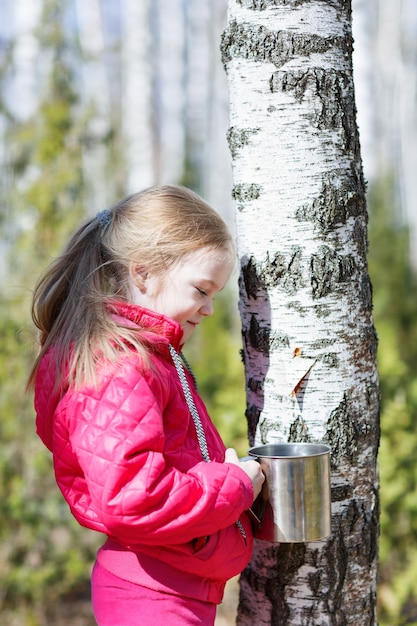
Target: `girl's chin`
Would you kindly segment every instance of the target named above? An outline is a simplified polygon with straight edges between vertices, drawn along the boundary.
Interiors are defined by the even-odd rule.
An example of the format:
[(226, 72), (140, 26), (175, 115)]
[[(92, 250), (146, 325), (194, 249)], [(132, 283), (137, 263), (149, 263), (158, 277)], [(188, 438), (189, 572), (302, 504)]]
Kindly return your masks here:
[(186, 322), (182, 327), (183, 331), (183, 336), (182, 340), (184, 344), (190, 337), (194, 331), (196, 329), (197, 325), (190, 322)]

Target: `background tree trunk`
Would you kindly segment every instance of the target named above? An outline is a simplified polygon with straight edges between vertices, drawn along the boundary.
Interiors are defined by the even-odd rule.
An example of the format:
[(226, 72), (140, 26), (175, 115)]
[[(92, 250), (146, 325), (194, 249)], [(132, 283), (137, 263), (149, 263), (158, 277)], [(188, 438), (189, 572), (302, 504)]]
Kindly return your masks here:
[(151, 59), (154, 58), (155, 51), (151, 49), (152, 36), (150, 28), (150, 0), (121, 0), (121, 34), (122, 49), (121, 53), (122, 93), (121, 105), (122, 113), (122, 133), (125, 147), (124, 156), (126, 160), (127, 172), (126, 191), (132, 193), (156, 183), (156, 160), (154, 136), (155, 125)]
[(12, 10), (8, 16), (6, 10), (0, 19), (10, 19), (12, 24), (10, 30), (14, 29), (15, 37), (15, 43), (13, 56), (14, 70), (13, 79), (9, 85), (7, 100), (13, 103), (13, 113), (18, 120), (27, 120), (35, 111), (40, 101), (39, 80), (39, 43), (35, 31), (39, 23), (42, 12), (42, 0), (35, 0), (29, 4), (22, 0), (16, 0)]
[(115, 195), (113, 177), (109, 175), (108, 150), (106, 144), (110, 131), (111, 109), (108, 76), (105, 55), (105, 41), (102, 11), (99, 0), (91, 0), (87, 3), (83, 0), (75, 0), (75, 5), (80, 46), (84, 57), (84, 61), (81, 70), (83, 105), (88, 117), (87, 124), (87, 142), (84, 146), (83, 161), (85, 177), (89, 187), (86, 196), (86, 206), (89, 214), (94, 214), (111, 204)]
[(185, 20), (183, 0), (172, 0), (168, 3), (163, 0), (157, 0), (153, 5), (155, 28), (155, 38), (157, 46), (156, 61), (153, 80), (156, 92), (156, 107), (158, 120), (156, 133), (157, 153), (157, 182), (162, 183), (171, 183), (182, 180), (185, 158), (185, 130), (184, 126), (185, 104), (184, 86), (185, 80)]
[(353, 14), (353, 30), (355, 42), (353, 57), (358, 117), (365, 176), (369, 183), (371, 190), (382, 181), (387, 186), (392, 186), (397, 224), (406, 224), (410, 234), (409, 258), (413, 271), (417, 271), (417, 213), (415, 209), (417, 190), (417, 179), (414, 173), (417, 161), (417, 112), (416, 108), (417, 90), (416, 64), (417, 60), (417, 3), (413, 0), (352, 0)]
[(325, 2), (290, 0), (230, 0), (228, 26), (223, 36), (222, 49), (230, 87), (230, 118), (229, 143), (233, 160), (238, 247), (241, 262), (240, 301), (247, 388), (247, 413), (250, 443), (271, 443), (281, 441), (328, 442), (332, 449), (332, 494), (333, 534), (328, 540), (306, 544), (272, 544), (257, 541), (252, 561), (242, 576), (238, 624), (245, 625), (262, 624), (308, 626), (376, 623), (376, 582), (378, 519), (377, 468), (379, 392), (376, 365), (376, 340), (371, 313), (371, 291), (367, 267), (367, 215), (355, 111), (352, 66), (351, 8), (349, 0), (329, 0)]

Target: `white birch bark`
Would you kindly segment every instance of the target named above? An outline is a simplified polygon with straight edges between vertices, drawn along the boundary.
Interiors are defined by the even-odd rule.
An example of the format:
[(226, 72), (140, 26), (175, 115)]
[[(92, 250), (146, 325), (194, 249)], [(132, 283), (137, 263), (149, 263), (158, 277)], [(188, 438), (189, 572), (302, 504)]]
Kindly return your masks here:
[(127, 170), (127, 180), (126, 187), (128, 193), (134, 192), (154, 184), (156, 180), (155, 167), (154, 119), (151, 60), (152, 56), (150, 17), (151, 0), (121, 0), (122, 47), (121, 64), (122, 86), (121, 90), (122, 114), (122, 133), (125, 148), (124, 153)]
[(105, 45), (100, 0), (75, 0), (79, 39), (84, 58), (81, 70), (83, 105), (89, 116), (87, 133), (89, 140), (84, 149), (83, 158), (85, 175), (89, 191), (86, 204), (89, 212), (93, 214), (109, 205), (114, 196), (112, 184), (113, 178), (109, 175), (107, 157), (108, 152), (105, 143), (106, 138), (110, 131), (110, 108), (109, 88), (105, 58)]
[(355, 116), (351, 58), (350, 2), (304, 0), (230, 0), (228, 28), (223, 39), (223, 56), (229, 80), (231, 129), (228, 136), (233, 159), (234, 193), (237, 204), (237, 241), (241, 264), (240, 299), (247, 384), (247, 413), (251, 443), (294, 441), (328, 442), (332, 449), (332, 492), (333, 536), (328, 540), (311, 544), (282, 544), (279, 548), (260, 542), (256, 545), (252, 562), (242, 577), (239, 625), (285, 624), (317, 626), (331, 624), (375, 625), (376, 566), (378, 515), (376, 458), (378, 438), (378, 384), (375, 358), (376, 342), (371, 315), (371, 296), (366, 259), (366, 206)]

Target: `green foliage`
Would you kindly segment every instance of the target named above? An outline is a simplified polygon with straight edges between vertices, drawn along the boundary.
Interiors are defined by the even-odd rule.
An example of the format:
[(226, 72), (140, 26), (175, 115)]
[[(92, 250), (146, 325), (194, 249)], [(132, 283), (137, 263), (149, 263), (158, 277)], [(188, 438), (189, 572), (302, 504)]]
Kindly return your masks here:
[(31, 262), (24, 265), (25, 275), (33, 283), (33, 279), (45, 265), (50, 256), (59, 250), (84, 213), (82, 202), (85, 185), (83, 179), (82, 161), (83, 139), (87, 120), (78, 111), (78, 98), (74, 86), (74, 78), (72, 66), (76, 52), (73, 45), (72, 56), (68, 54), (69, 43), (62, 27), (65, 3), (49, 0), (45, 4), (42, 25), (38, 34), (42, 47), (42, 53), (48, 57), (49, 72), (37, 115), (25, 123), (15, 123), (10, 127), (7, 139), (11, 147), (9, 165), (16, 181), (11, 191), (10, 201), (15, 210), (13, 218), (18, 214), (21, 226), (16, 248), (19, 255), (18, 264), (11, 268), (17, 272), (22, 263), (22, 256), (31, 255)]
[(25, 393), (25, 384), (34, 356), (35, 337), (30, 328), (30, 289), (52, 255), (58, 251), (84, 213), (82, 202), (85, 189), (82, 170), (82, 153), (86, 118), (79, 111), (72, 66), (75, 52), (67, 54), (70, 43), (62, 28), (64, 3), (48, 0), (38, 35), (49, 61), (49, 71), (37, 114), (25, 123), (14, 120), (10, 111), (7, 140), (9, 146), (7, 166), (12, 183), (1, 187), (2, 225), (12, 247), (9, 263), (10, 273), (0, 295), (0, 442), (0, 579), (3, 585), (0, 600), (0, 613), (5, 615), (17, 605), (29, 624), (48, 623), (42, 620), (43, 609), (72, 590), (88, 584), (90, 564), (94, 557), (99, 537), (80, 528), (73, 519), (56, 485), (50, 456), (35, 435), (34, 416), (31, 397)]
[(33, 338), (18, 320), (16, 308), (3, 301), (0, 307), (2, 323), (0, 330), (0, 379), (2, 391), (0, 398), (0, 576), (2, 583), (0, 613), (17, 604), (43, 607), (88, 578), (86, 565), (93, 559), (96, 539), (88, 536), (74, 523), (56, 487), (50, 456), (35, 436), (33, 411), (31, 400), (24, 392), (25, 381), (33, 356)]
[(379, 590), (379, 610), (381, 626), (417, 623), (417, 499), (416, 495), (417, 479), (417, 436), (415, 418), (417, 414), (417, 381), (415, 373), (417, 369), (417, 284), (409, 263), (409, 240), (407, 228), (400, 224), (390, 192), (391, 187), (388, 181), (370, 196), (371, 217), (370, 226), (370, 272), (374, 288), (374, 316), (379, 339), (378, 363), (382, 396), (381, 413), (381, 440), (379, 460), (381, 491), (380, 581)]

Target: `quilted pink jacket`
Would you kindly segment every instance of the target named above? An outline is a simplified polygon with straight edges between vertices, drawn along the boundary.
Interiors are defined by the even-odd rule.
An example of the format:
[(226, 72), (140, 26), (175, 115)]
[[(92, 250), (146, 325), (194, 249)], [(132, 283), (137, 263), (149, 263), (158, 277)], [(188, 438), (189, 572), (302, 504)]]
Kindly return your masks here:
[[(152, 367), (144, 367), (136, 353), (121, 358), (116, 367), (102, 366), (98, 385), (54, 391), (54, 369), (51, 352), (46, 354), (38, 371), (35, 388), (35, 401), (37, 432), (53, 455), (57, 483), (78, 523), (105, 534), (108, 539), (98, 553), (97, 559), (105, 568), (122, 578), (158, 590), (219, 603), (222, 598), (225, 582), (244, 568), (250, 559), (253, 543), (249, 518), (245, 511), (252, 505), (253, 489), (249, 478), (238, 466), (224, 462), (224, 446), (187, 372), (189, 383), (206, 435), (211, 462), (202, 461), (194, 425), (184, 398), (184, 394), (168, 349), (168, 342), (178, 351), (181, 347), (182, 329), (175, 321), (136, 306), (123, 303), (113, 303), (121, 323), (145, 328), (153, 349), (151, 353)], [(246, 541), (237, 524), (239, 519), (246, 533)]]

